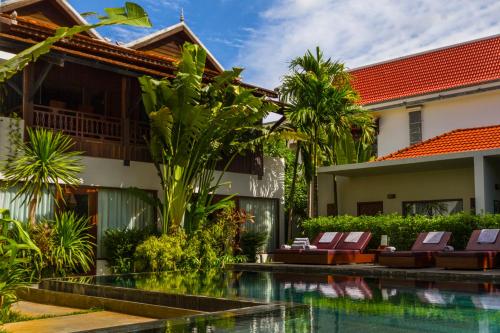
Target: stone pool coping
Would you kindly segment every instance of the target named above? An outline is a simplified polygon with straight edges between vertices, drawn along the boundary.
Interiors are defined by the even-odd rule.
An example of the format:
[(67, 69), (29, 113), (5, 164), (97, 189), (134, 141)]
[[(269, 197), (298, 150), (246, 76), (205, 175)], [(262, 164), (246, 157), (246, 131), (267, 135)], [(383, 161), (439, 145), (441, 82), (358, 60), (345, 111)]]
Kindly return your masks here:
[(231, 298), (214, 297), (199, 295), (179, 294), (116, 286), (102, 285), (81, 282), (77, 282), (61, 279), (44, 279), (39, 284), (39, 289), (68, 294), (89, 296), (102, 299), (109, 299), (160, 306), (179, 309), (193, 310), (199, 312), (207, 312), (211, 313), (221, 311), (264, 305), (266, 303), (240, 298), (235, 299)]
[(389, 268), (382, 266), (371, 264), (335, 265), (309, 265), (295, 264), (273, 263), (241, 263), (228, 265), (229, 269), (241, 271), (264, 271), (286, 273), (317, 274), (348, 275), (360, 276), (372, 278), (379, 278), (402, 279), (451, 281), (472, 282), (487, 282), (500, 283), (500, 269), (496, 269), (485, 271), (473, 271), (447, 270), (435, 268), (407, 269), (403, 269)]

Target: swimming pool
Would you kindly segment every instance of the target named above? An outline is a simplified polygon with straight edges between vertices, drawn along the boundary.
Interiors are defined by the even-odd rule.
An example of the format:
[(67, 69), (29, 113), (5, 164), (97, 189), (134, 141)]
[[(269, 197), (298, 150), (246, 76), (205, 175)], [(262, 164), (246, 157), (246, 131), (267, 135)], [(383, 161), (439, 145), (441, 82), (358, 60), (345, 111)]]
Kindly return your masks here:
[(169, 272), (160, 274), (144, 274), (94, 277), (86, 283), (104, 286), (122, 287), (176, 294), (187, 294), (271, 302), (284, 302), (306, 306), (293, 309), (277, 309), (264, 313), (251, 313), (240, 316), (200, 316), (193, 319), (170, 320), (165, 323), (167, 332), (322, 332), (443, 332), (450, 333), (472, 332), (489, 333), (500, 332), (500, 285), (486, 283), (476, 284), (468, 283), (381, 279), (370, 279), (358, 277), (254, 272), (226, 271), (222, 272), (194, 273)]

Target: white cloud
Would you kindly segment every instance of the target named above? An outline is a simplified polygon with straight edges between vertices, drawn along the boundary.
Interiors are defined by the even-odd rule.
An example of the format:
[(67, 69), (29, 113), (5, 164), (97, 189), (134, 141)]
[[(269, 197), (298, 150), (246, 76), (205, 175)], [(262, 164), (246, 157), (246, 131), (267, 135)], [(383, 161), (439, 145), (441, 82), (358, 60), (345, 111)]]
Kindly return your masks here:
[(261, 15), (263, 24), (252, 32), (250, 36), (241, 49), (235, 63), (246, 67), (245, 81), (268, 87), (273, 87), (279, 84), (280, 77), (286, 72), (289, 61), (294, 57), (304, 54), (307, 49), (314, 49), (318, 44), (324, 51), (325, 55), (344, 62), (351, 68), (460, 42), (500, 33), (500, 1), (492, 0), (417, 0), (411, 1), (389, 0), (279, 0)]

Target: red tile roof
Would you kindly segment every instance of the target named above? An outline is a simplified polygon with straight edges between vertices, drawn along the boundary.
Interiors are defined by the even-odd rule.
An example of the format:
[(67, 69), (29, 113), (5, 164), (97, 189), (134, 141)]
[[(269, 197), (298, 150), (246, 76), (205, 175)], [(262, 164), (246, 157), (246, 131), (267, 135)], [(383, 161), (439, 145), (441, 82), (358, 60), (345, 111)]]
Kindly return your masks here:
[(380, 158), (376, 161), (402, 159), (453, 153), (494, 149), (500, 148), (500, 125), (493, 126), (454, 130), (398, 151), (389, 155)]
[(354, 86), (361, 95), (361, 104), (367, 105), (407, 97), (414, 96), (461, 87), (474, 85), (500, 79), (500, 34), (490, 37), (410, 56), (351, 70)]

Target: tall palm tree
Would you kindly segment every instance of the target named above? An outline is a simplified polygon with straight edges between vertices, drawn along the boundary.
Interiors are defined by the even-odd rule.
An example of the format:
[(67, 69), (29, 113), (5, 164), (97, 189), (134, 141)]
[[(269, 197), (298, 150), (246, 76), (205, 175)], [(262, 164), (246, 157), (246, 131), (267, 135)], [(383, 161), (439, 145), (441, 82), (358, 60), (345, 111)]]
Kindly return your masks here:
[(54, 198), (58, 197), (63, 199), (63, 185), (70, 186), (75, 186), (80, 184), (79, 173), (83, 170), (79, 156), (80, 152), (71, 151), (73, 144), (72, 138), (59, 132), (55, 132), (40, 128), (35, 129), (28, 129), (28, 138), (27, 142), (17, 142), (13, 152), (14, 156), (10, 156), (2, 169), (4, 176), (4, 180), (7, 186), (12, 187), (20, 186), (14, 199), (24, 196), (25, 200), (29, 202), (29, 222), (32, 227), (36, 221), (36, 210), (40, 197), (44, 191), (51, 193)]
[[(287, 118), (297, 131), (305, 135), (308, 139), (297, 146), (296, 154), (301, 154), (304, 170), (304, 175), (309, 187), (309, 217), (317, 216), (318, 209), (317, 190), (317, 167), (327, 163), (334, 164), (350, 162), (355, 158), (351, 156), (360, 156), (356, 151), (368, 145), (373, 139), (373, 124), (371, 115), (357, 105), (358, 96), (352, 87), (350, 77), (343, 64), (324, 58), (321, 50), (318, 46), (315, 53), (308, 51), (305, 55), (292, 60), (289, 67), (290, 73), (284, 77), (280, 90), (283, 101), (291, 105), (286, 112)], [(352, 136), (353, 128), (358, 128), (361, 133), (357, 139)], [(292, 224), (289, 215), (289, 230)]]

